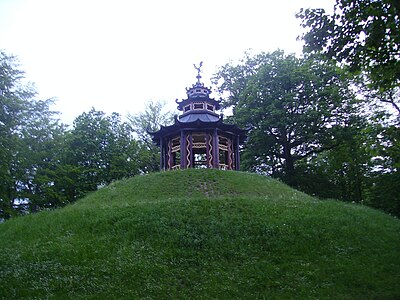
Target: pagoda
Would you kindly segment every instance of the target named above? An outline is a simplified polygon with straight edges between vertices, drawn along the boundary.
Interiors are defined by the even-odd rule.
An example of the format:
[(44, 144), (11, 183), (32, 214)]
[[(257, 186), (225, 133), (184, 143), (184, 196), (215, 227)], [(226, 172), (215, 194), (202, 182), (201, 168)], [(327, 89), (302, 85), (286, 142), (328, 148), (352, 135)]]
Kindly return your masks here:
[(228, 170), (239, 170), (240, 162), (239, 147), (245, 141), (247, 130), (241, 129), (237, 126), (232, 124), (227, 124), (223, 122), (223, 116), (216, 113), (221, 109), (220, 100), (210, 99), (211, 89), (204, 86), (200, 80), (202, 61), (198, 67), (194, 66), (198, 72), (197, 81), (192, 87), (186, 89), (187, 99), (180, 101), (176, 100), (178, 110), (182, 112), (181, 115), (175, 117), (173, 125), (167, 126), (162, 126), (158, 131), (150, 133), (155, 144), (160, 147), (161, 152), (160, 165), (160, 170), (167, 170), (193, 168), (212, 168)]

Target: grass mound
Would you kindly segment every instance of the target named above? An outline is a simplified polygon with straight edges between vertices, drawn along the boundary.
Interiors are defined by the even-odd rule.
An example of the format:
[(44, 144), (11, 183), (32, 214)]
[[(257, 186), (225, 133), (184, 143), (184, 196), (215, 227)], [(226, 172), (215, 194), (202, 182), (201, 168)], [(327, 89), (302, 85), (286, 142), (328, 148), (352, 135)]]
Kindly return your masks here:
[(352, 299), (357, 298), (379, 298), (392, 299), (400, 297), (400, 220), (366, 207), (334, 201), (320, 201), (290, 188), (277, 181), (253, 174), (213, 170), (185, 170), (151, 174), (116, 182), (63, 209), (30, 215), (0, 224), (0, 299), (30, 298), (109, 299), (199, 299), (318, 298)]

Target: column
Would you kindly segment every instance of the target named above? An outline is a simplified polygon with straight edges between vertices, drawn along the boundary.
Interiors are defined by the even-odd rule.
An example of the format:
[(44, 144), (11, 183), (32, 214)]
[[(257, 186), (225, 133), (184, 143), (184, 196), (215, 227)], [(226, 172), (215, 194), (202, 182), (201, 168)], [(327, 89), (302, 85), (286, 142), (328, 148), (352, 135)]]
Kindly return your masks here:
[(168, 169), (172, 169), (173, 165), (173, 161), (172, 148), (172, 141), (171, 138), (168, 142), (168, 156), (167, 154), (168, 162)]
[(209, 149), (213, 147), (212, 146), (212, 144), (210, 148), (210, 143), (212, 141), (212, 137), (207, 131), (206, 134), (206, 152), (207, 168), (212, 168), (212, 163), (211, 159), (213, 156), (212, 152), (211, 154)]
[(193, 164), (193, 143), (192, 134), (190, 133), (188, 133), (186, 142), (188, 143), (186, 147), (187, 149), (189, 144), (189, 153), (186, 153), (187, 157), (186, 156), (187, 161), (186, 159), (187, 164), (187, 168), (194, 167)]
[(239, 151), (240, 141), (240, 137), (241, 136), (237, 135), (236, 140), (235, 154), (236, 160), (236, 164), (235, 169), (238, 170), (240, 169), (240, 156)]
[(233, 144), (233, 140), (230, 138), (228, 138), (228, 146), (227, 144), (228, 148), (228, 169), (234, 169), (233, 163), (234, 164), (232, 157), (233, 151), (232, 152)]
[(160, 170), (164, 170), (164, 151), (163, 146), (164, 148), (163, 141), (163, 140), (160, 136)]
[(219, 169), (219, 144), (218, 133), (217, 128), (215, 128), (213, 134), (213, 168), (215, 168)]
[(182, 129), (180, 137), (180, 167), (181, 169), (185, 169), (186, 167), (186, 142), (185, 133)]

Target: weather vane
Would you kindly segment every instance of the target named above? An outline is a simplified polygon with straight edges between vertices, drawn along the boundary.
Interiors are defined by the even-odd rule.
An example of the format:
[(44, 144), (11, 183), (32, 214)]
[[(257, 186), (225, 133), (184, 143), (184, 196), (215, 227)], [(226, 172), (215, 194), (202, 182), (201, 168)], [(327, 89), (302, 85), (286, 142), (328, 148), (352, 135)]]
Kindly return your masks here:
[(196, 64), (193, 64), (195, 69), (197, 70), (198, 74), (196, 77), (197, 78), (197, 82), (200, 83), (201, 75), (200, 76), (201, 70), (201, 68), (203, 64), (203, 62), (202, 60), (197, 68)]

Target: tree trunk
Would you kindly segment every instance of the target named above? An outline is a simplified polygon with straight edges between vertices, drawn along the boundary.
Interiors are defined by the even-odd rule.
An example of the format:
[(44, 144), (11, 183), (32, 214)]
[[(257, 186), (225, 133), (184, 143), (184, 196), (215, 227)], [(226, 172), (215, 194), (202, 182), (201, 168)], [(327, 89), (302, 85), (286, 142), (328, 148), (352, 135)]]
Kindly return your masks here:
[(294, 161), (291, 153), (291, 149), (289, 145), (289, 142), (286, 142), (283, 146), (283, 151), (285, 162), (285, 182), (289, 185), (293, 187), (295, 187), (297, 181), (295, 177)]

